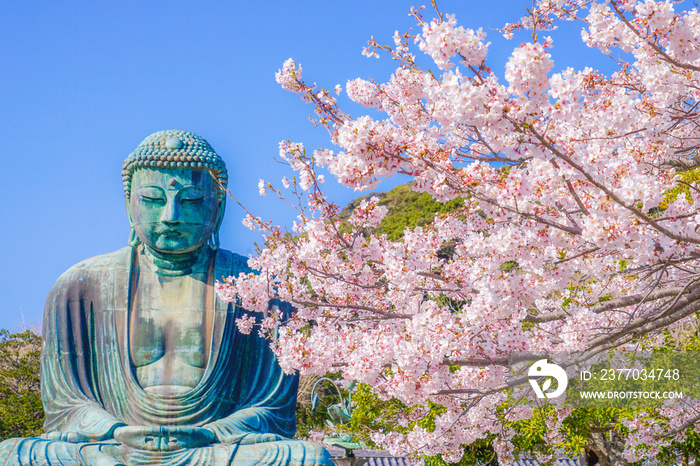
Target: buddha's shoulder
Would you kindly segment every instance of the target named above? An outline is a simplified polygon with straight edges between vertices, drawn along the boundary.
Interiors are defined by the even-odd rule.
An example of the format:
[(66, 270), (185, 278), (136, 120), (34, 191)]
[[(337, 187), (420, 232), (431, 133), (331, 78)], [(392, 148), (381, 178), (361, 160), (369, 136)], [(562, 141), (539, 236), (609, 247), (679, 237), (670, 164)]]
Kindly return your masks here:
[(231, 275), (236, 275), (240, 273), (248, 273), (253, 271), (248, 265), (248, 258), (239, 254), (223, 249), (218, 249), (216, 260), (218, 269)]
[(132, 248), (130, 247), (125, 247), (116, 251), (92, 257), (84, 260), (72, 266), (69, 270), (78, 270), (93, 271), (106, 268), (123, 267), (128, 265), (131, 256)]
[(124, 277), (128, 276), (130, 252), (130, 246), (113, 252), (89, 258), (74, 265), (64, 272), (54, 283), (47, 299), (47, 303), (57, 299), (61, 300), (65, 295), (79, 297), (92, 291), (100, 289), (117, 274)]
[(101, 275), (121, 269), (128, 270), (131, 251), (131, 247), (125, 247), (116, 251), (92, 257), (79, 262), (71, 267), (59, 277), (58, 281), (62, 281), (78, 279), (84, 279), (92, 276)]

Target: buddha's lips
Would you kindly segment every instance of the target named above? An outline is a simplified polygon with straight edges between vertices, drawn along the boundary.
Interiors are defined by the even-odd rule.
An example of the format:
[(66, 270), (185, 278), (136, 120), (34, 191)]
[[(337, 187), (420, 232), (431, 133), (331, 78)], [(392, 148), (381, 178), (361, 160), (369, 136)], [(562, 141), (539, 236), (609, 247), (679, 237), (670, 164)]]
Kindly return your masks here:
[(178, 230), (171, 229), (167, 229), (159, 232), (160, 235), (167, 236), (185, 236), (186, 234), (185, 232)]

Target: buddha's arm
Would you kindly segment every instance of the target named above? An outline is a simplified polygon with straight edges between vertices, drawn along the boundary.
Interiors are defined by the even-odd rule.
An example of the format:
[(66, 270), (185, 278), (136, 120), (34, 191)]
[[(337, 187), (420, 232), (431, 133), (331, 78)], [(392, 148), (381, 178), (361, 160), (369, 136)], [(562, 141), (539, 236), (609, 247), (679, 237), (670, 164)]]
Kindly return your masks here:
[[(271, 350), (268, 342), (254, 334), (241, 337), (246, 339), (246, 343), (232, 350), (242, 360), (256, 361), (254, 364), (237, 367), (244, 372), (238, 378), (245, 381), (239, 388), (234, 398), (240, 403), (229, 415), (204, 426), (214, 432), (221, 443), (230, 444), (234, 443), (243, 444), (273, 441), (291, 438), (296, 430), (296, 398), (298, 386), (298, 375), (284, 375)], [(283, 306), (289, 307), (284, 302)]]
[(68, 357), (61, 357), (55, 354), (45, 354), (42, 359), (42, 394), (46, 417), (44, 429), (47, 433), (57, 432), (76, 435), (63, 435), (60, 440), (71, 441), (102, 440), (111, 438), (116, 427), (127, 425), (105, 410), (102, 406), (85, 394), (84, 390), (79, 381), (72, 378), (72, 365)]
[(91, 318), (92, 303), (89, 291), (85, 291), (84, 282), (76, 271), (72, 268), (58, 280), (51, 291), (46, 302), (41, 367), (41, 379), (42, 399), (46, 415), (44, 427), (47, 437), (60, 436), (59, 440), (69, 441), (102, 440), (112, 438), (114, 430), (126, 424), (111, 414), (104, 408), (95, 383), (94, 348), (90, 330), (92, 326)]
[[(228, 322), (230, 331), (236, 336), (232, 339), (224, 339), (226, 345), (217, 349), (222, 354), (233, 355), (229, 364), (221, 367), (234, 371), (235, 375), (227, 375), (223, 378), (237, 380), (235, 390), (226, 394), (227, 399), (235, 400), (236, 406), (229, 411), (228, 415), (203, 425), (216, 435), (218, 441), (224, 444), (243, 444), (267, 442), (292, 438), (296, 431), (296, 398), (298, 386), (298, 376), (285, 375), (279, 365), (270, 347), (270, 342), (258, 336), (256, 331), (246, 335), (242, 334), (232, 325), (233, 319), (243, 312), (240, 308), (235, 308), (235, 314), (230, 316)], [(233, 265), (230, 270), (223, 269), (217, 276), (237, 276), (240, 272), (247, 273), (253, 271), (244, 265), (247, 260), (240, 256), (234, 255)], [(290, 315), (293, 310), (288, 303), (273, 299), (270, 303), (270, 309), (274, 308), (286, 315)], [(229, 303), (229, 312), (233, 309)]]
[[(44, 401), (46, 420), (44, 427), (47, 438), (72, 442), (98, 441), (112, 438), (115, 428), (127, 425), (109, 413), (100, 405), (76, 393), (65, 393), (60, 398), (50, 401)], [(47, 386), (56, 385), (49, 382)]]

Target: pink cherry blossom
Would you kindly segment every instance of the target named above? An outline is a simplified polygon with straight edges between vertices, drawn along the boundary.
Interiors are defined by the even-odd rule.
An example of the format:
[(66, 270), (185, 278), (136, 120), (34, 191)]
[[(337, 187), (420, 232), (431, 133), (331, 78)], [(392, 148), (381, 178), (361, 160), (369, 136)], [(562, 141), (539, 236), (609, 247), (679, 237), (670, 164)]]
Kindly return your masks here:
[[(532, 416), (532, 407), (515, 406), (503, 411), (509, 387), (531, 397), (530, 386), (516, 383), (508, 365), (509, 356), (527, 351), (560, 354), (575, 351), (589, 357), (612, 348), (654, 348), (665, 345), (664, 332), (694, 321), (699, 304), (700, 190), (685, 173), (697, 163), (700, 80), (700, 12), (682, 12), (671, 2), (648, 0), (539, 0), (528, 16), (503, 26), (506, 37), (518, 30), (533, 30), (533, 41), (515, 45), (505, 67), (505, 83), (491, 69), (484, 31), (462, 28), (451, 14), (424, 21), (420, 10), (411, 10), (421, 29), (416, 35), (394, 33), (392, 47), (370, 41), (364, 55), (386, 51), (399, 65), (384, 84), (354, 77), (344, 86), (349, 99), (373, 110), (371, 115), (350, 116), (324, 88), (303, 82), (300, 66), (289, 58), (275, 77), (281, 86), (310, 103), (335, 148), (309, 151), (300, 143), (280, 142), (279, 155), (295, 174), (282, 180), (288, 200), (298, 213), (291, 234), (248, 212), (244, 224), (265, 233), (265, 245), (248, 263), (257, 273), (228, 278), (216, 286), (220, 297), (262, 314), (261, 331), (268, 337), (275, 328), (278, 336), (270, 340), (284, 370), (319, 374), (341, 370), (345, 379), (368, 383), (381, 400), (395, 398), (414, 410), (397, 420), (403, 432), (374, 432), (371, 439), (394, 453), (441, 454), (449, 461), (459, 461), (461, 446), (490, 437), (501, 462), (511, 461), (515, 452), (512, 423)], [(413, 189), (457, 206), (425, 225), (406, 229), (396, 242), (376, 230), (388, 211), (375, 197), (362, 201), (345, 223), (338, 218), (340, 210), (321, 190), (325, 171), (356, 191), (373, 189), (381, 179), (401, 174), (411, 177)], [(630, 461), (653, 457), (663, 444), (682, 439), (686, 428), (697, 421), (700, 401), (688, 398), (683, 405), (671, 402), (625, 421), (630, 434), (623, 454)], [(583, 43), (622, 58), (618, 72), (606, 75), (590, 67), (558, 69), (550, 53), (557, 45), (537, 32), (583, 25)], [(558, 449), (572, 408), (553, 402), (545, 442)], [(431, 430), (415, 423), (427, 410), (428, 401), (443, 408)], [(268, 302), (274, 296), (295, 306), (291, 317), (268, 312)], [(244, 316), (235, 322), (241, 331), (252, 331), (253, 319)], [(270, 183), (261, 181), (260, 192), (284, 195)], [(423, 53), (432, 66), (419, 68), (414, 52)]]
[(240, 318), (236, 319), (236, 325), (239, 331), (243, 334), (249, 335), (255, 323), (254, 317), (247, 315), (245, 315)]

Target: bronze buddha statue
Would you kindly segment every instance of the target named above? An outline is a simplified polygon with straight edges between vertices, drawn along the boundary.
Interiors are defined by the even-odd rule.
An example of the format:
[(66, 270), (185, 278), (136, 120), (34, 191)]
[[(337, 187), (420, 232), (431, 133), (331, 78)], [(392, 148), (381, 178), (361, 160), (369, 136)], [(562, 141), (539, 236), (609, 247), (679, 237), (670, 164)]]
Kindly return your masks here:
[[(224, 212), (227, 177), (225, 164), (204, 139), (190, 132), (170, 130), (151, 134), (125, 160), (123, 174), (127, 209), (132, 230), (129, 247), (80, 262), (62, 275), (51, 290), (45, 308), (42, 360), (42, 397), (46, 414), (45, 433), (39, 438), (10, 439), (0, 444), (0, 465), (251, 465), (332, 465), (327, 452), (319, 445), (294, 439), (297, 377), (283, 374), (267, 342), (254, 333), (246, 336), (236, 330), (234, 320), (247, 311), (217, 298), (214, 289), (215, 279), (249, 272), (246, 258), (219, 248), (218, 232)], [(269, 305), (289, 313), (287, 303), (275, 302)]]

